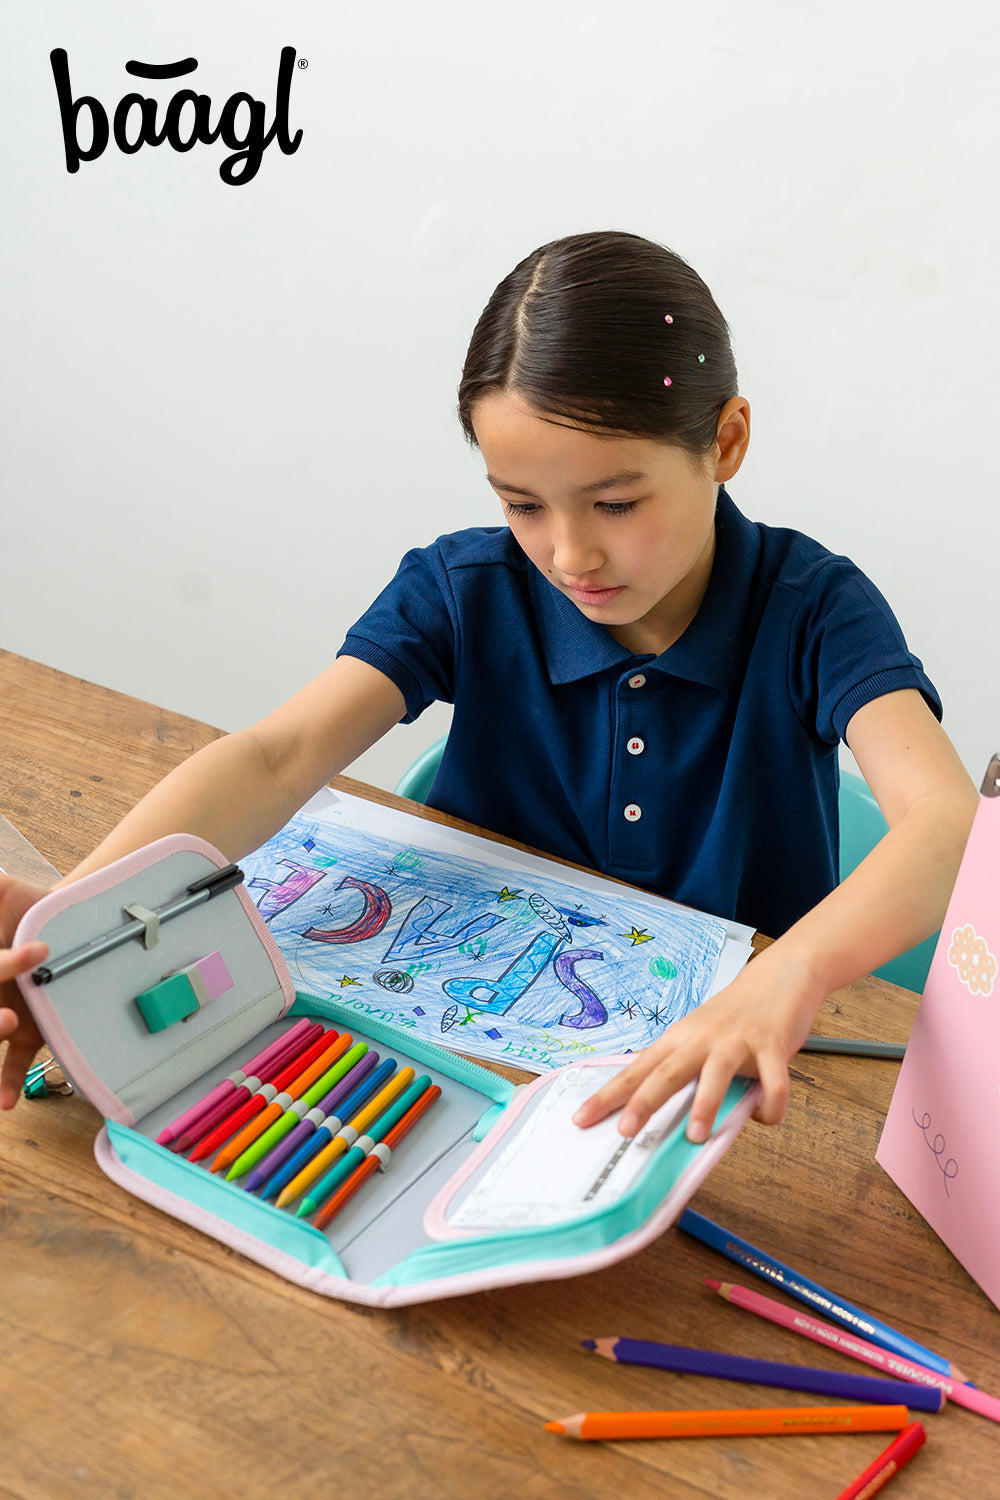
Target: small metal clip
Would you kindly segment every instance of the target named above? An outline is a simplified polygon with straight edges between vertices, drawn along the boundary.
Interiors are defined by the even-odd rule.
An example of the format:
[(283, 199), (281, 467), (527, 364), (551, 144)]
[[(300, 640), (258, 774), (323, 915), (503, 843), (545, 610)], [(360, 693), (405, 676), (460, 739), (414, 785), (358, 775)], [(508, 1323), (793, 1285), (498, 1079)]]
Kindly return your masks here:
[(74, 1090), (72, 1084), (63, 1076), (50, 1082), (46, 1077), (50, 1070), (59, 1068), (58, 1060), (52, 1058), (34, 1066), (27, 1072), (23, 1092), (25, 1098), (36, 1099), (49, 1097), (54, 1095), (65, 1096), (73, 1094)]

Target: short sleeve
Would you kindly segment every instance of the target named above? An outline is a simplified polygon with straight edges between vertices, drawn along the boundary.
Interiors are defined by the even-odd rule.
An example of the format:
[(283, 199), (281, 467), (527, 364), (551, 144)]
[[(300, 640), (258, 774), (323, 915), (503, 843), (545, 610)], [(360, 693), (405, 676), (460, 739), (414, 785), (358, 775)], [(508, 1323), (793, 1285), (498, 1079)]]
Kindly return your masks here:
[(937, 718), (942, 717), (940, 698), (918, 659), (909, 650), (898, 622), (884, 597), (869, 579), (847, 558), (828, 555), (805, 587), (793, 621), (789, 645), (789, 688), (799, 716), (821, 740), (832, 745), (843, 739), (852, 716), (865, 704), (891, 692), (911, 688), (919, 691)]
[(447, 573), (437, 544), (407, 552), (391, 582), (350, 630), (337, 655), (349, 655), (367, 662), (392, 680), (402, 693), (408, 710), (402, 722), (413, 722), (432, 701), (453, 702), (457, 641), (457, 615)]

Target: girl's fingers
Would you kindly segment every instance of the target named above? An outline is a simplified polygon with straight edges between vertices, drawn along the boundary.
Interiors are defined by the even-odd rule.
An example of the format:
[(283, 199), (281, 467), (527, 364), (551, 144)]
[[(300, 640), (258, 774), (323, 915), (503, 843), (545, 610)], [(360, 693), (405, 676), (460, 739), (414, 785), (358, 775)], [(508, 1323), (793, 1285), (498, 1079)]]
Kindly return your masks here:
[(783, 1119), (787, 1109), (790, 1087), (787, 1063), (777, 1054), (762, 1051), (757, 1057), (757, 1068), (764, 1095), (753, 1117), (760, 1122), (769, 1125), (778, 1124)]
[(585, 1128), (598, 1122), (611, 1113), (625, 1105), (657, 1063), (654, 1044), (635, 1061), (627, 1066), (605, 1085), (586, 1100), (573, 1115), (573, 1120), (578, 1126)]
[(43, 962), (49, 951), (45, 942), (33, 941), (11, 949), (0, 949), (0, 981), (13, 979), (16, 975), (25, 972)]

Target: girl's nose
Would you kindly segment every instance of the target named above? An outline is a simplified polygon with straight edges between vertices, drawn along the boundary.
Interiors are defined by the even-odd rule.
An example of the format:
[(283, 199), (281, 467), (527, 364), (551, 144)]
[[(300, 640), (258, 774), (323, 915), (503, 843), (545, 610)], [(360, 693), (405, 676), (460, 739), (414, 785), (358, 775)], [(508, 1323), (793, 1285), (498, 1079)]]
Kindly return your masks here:
[(553, 565), (555, 570), (568, 578), (580, 577), (599, 568), (604, 561), (604, 553), (593, 537), (588, 536), (584, 529), (578, 526), (565, 525), (558, 528), (553, 537)]

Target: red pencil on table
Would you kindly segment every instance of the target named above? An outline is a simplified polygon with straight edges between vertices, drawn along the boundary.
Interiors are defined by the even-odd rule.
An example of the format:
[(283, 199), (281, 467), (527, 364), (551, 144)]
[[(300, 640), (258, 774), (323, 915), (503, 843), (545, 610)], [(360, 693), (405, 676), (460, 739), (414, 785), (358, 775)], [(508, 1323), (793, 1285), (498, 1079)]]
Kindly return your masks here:
[(312, 1044), (323, 1035), (323, 1027), (318, 1023), (306, 1021), (305, 1029), (292, 1036), (291, 1031), (280, 1039), (280, 1043), (266, 1060), (258, 1063), (243, 1081), (188, 1124), (168, 1145), (176, 1154), (189, 1149), (227, 1120), (265, 1084), (273, 1081), (276, 1075), (305, 1053)]
[(315, 1228), (323, 1228), (331, 1221), (349, 1199), (382, 1164), (381, 1150), (386, 1147), (390, 1153), (442, 1093), (440, 1086), (433, 1085), (424, 1092), (377, 1146), (372, 1150), (361, 1164), (331, 1196), (319, 1210), (314, 1221)]
[(259, 1087), (249, 1099), (230, 1115), (225, 1118), (205, 1139), (201, 1140), (191, 1153), (189, 1160), (198, 1161), (209, 1155), (265, 1107), (267, 1103), (293, 1081), (298, 1072), (318, 1057), (338, 1034), (332, 1031), (322, 1031), (305, 1051), (285, 1064), (280, 1072), (273, 1079)]
[(844, 1490), (838, 1495), (837, 1500), (866, 1500), (878, 1493), (919, 1450), (925, 1441), (925, 1432), (921, 1422), (914, 1422), (907, 1426), (878, 1458)]

